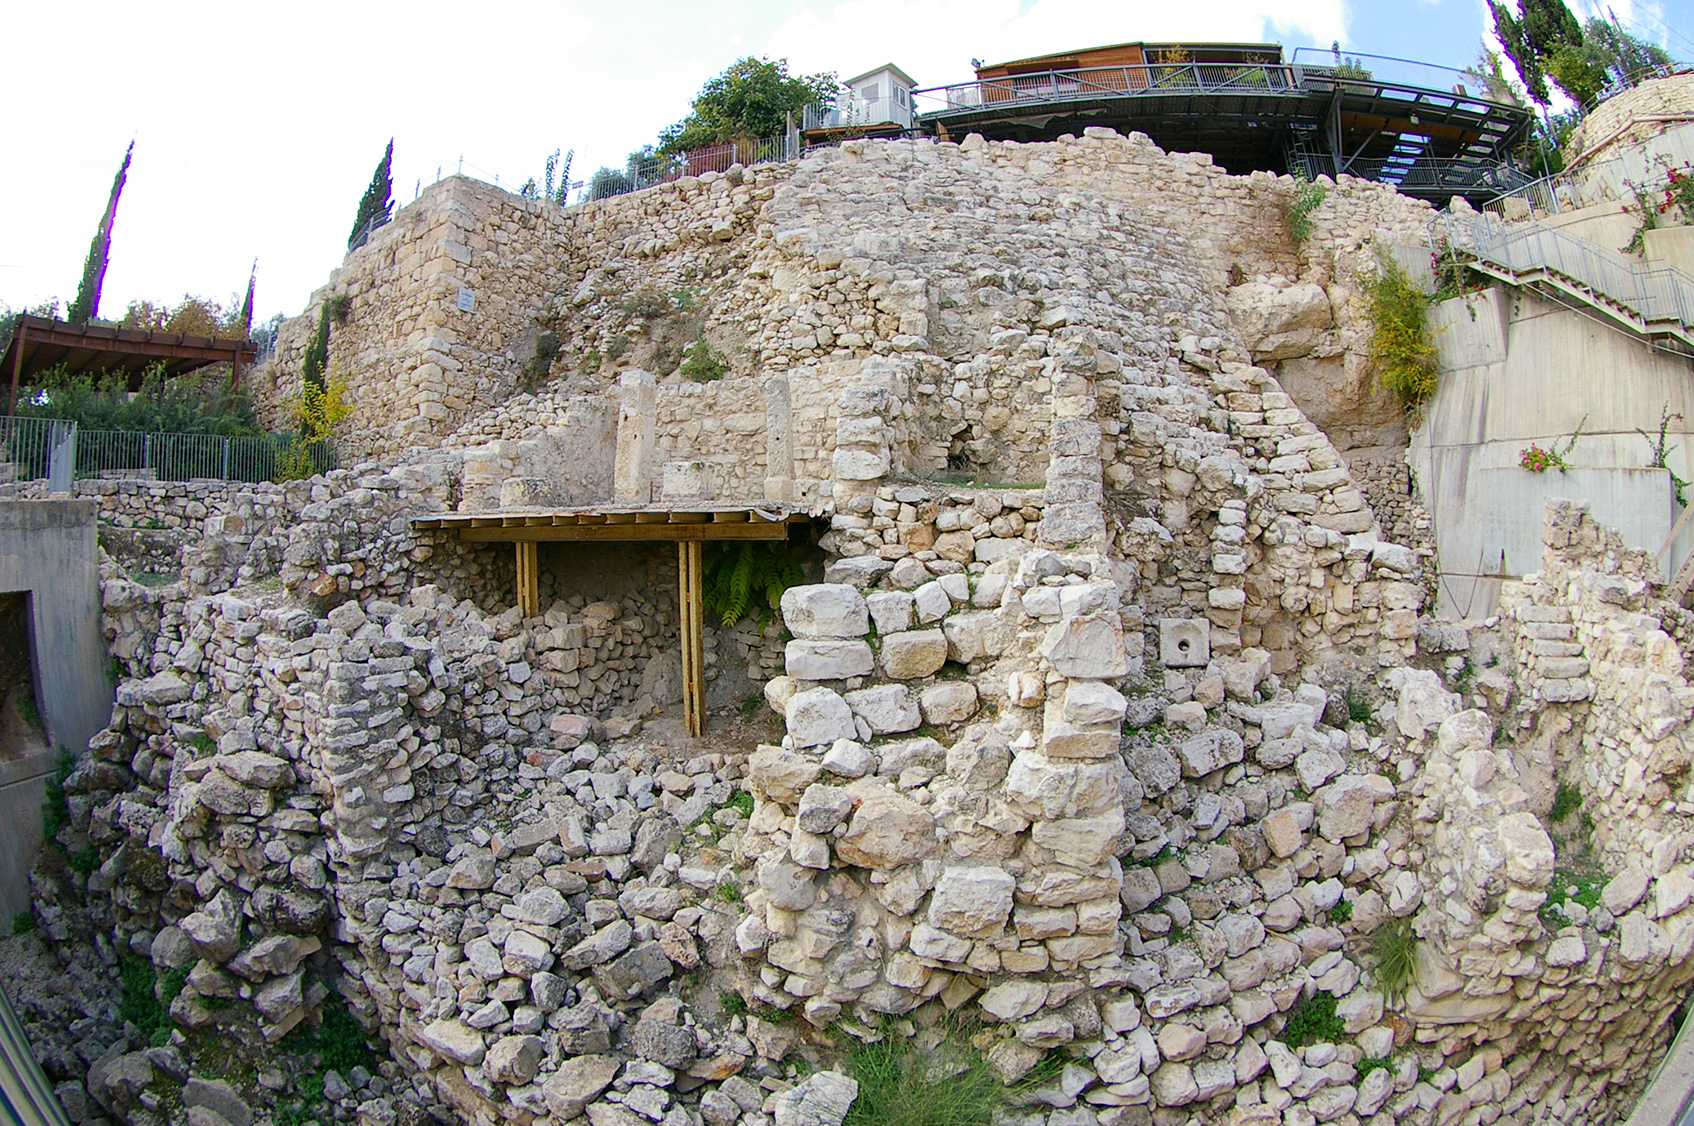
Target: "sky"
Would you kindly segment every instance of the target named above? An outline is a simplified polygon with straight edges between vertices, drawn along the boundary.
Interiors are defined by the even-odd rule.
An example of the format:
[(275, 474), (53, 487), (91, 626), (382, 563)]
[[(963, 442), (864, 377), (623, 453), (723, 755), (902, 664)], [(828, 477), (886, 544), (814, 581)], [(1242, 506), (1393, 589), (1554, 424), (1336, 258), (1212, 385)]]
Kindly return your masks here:
[[(357, 204), (390, 137), (394, 139), (393, 194), (401, 206), (439, 176), (458, 169), (508, 187), (542, 175), (548, 153), (574, 147), (573, 181), (613, 164), (685, 115), (700, 84), (741, 56), (786, 57), (794, 71), (854, 75), (891, 60), (925, 86), (967, 81), (972, 57), (989, 62), (1121, 41), (1263, 41), (1411, 58), (1460, 67), (1475, 60), (1487, 17), (1483, 0), (852, 0), (601, 0), (421, 0), (381, 5), (364, 0), (297, 0), (291, 4), (65, 0), (19, 6), (7, 19), (8, 61), (0, 70), (0, 103), (15, 108), (0, 179), (0, 302), (16, 309), (56, 297), (70, 301), (124, 148), (133, 138), (136, 152), (117, 215), (100, 315), (116, 319), (132, 299), (174, 303), (190, 292), (227, 303), (239, 294), (257, 260), (256, 318), (299, 314), (342, 259)], [(1624, 0), (1612, 9), (1637, 34), (1661, 43), (1676, 57), (1694, 61), (1694, 0)]]

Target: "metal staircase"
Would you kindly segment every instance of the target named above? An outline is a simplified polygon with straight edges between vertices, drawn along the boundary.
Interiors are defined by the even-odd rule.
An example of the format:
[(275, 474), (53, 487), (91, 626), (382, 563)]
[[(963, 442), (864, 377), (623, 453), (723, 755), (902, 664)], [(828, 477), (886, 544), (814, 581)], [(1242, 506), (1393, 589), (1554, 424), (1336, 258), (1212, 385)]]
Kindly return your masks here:
[(1587, 309), (1653, 347), (1694, 357), (1694, 278), (1674, 268), (1649, 266), (1641, 261), (1534, 222), (1507, 224), (1487, 214), (1453, 214), (1443, 217), (1448, 248), (1476, 271), (1512, 285), (1536, 291), (1560, 303)]

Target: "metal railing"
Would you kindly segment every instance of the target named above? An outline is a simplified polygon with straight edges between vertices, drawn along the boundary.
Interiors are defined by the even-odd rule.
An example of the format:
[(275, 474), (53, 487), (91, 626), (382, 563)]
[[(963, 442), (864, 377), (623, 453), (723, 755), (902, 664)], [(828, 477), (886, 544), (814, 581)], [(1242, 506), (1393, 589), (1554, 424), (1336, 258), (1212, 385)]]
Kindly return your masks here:
[[(1412, 158), (1380, 159), (1354, 159), (1343, 170), (1343, 174), (1392, 184), (1406, 191), (1450, 191), (1462, 194), (1479, 188), (1502, 190), (1526, 178), (1519, 169), (1503, 162), (1487, 162), (1469, 158), (1440, 158), (1420, 155)], [(1297, 152), (1290, 157), (1291, 163), (1303, 169), (1308, 179), (1334, 174), (1333, 158), (1327, 153)]]
[[(48, 479), (52, 491), (67, 492), (73, 479), (117, 477), (172, 481), (204, 479), (244, 482), (272, 481), (288, 470), (297, 468), (298, 441), (292, 434), (251, 437), (85, 430), (62, 420), (22, 417), (0, 417), (0, 484)], [(304, 451), (311, 473), (322, 473), (337, 467), (334, 446), (327, 440), (311, 444)]]
[(1061, 100), (1070, 101), (1094, 97), (1132, 97), (1191, 92), (1222, 93), (1290, 92), (1299, 89), (1298, 68), (1278, 63), (1197, 63), (1189, 62), (1042, 71), (917, 90), (912, 93), (914, 107), (924, 114), (1015, 104)]
[(1685, 166), (1694, 162), (1694, 122), (1671, 128), (1641, 143), (1640, 147), (1600, 161), (1536, 180), (1502, 193), (1484, 206), (1488, 210), (1503, 214), (1507, 198), (1523, 199), (1533, 209), (1558, 214), (1595, 204), (1609, 202), (1633, 203), (1637, 187), (1662, 186), (1666, 178), (1666, 165)]
[(812, 105), (805, 107), (802, 126), (806, 130), (866, 128), (888, 125), (910, 128), (913, 122), (913, 109), (910, 102), (888, 97), (865, 101), (846, 95), (843, 99), (846, 105), (828, 106)]
[(623, 170), (602, 169), (591, 175), (580, 201), (609, 198), (689, 176), (696, 176), (709, 172), (724, 172), (737, 163), (746, 166), (797, 159), (802, 148), (798, 128), (782, 136), (727, 142), (673, 155), (654, 154), (628, 163)]
[(1669, 336), (1694, 347), (1694, 278), (1672, 267), (1649, 267), (1624, 254), (1612, 251), (1537, 223), (1505, 224), (1486, 214), (1451, 214), (1436, 222), (1445, 224), (1447, 248), (1492, 269), (1484, 271), (1524, 285), (1545, 281), (1648, 336)]

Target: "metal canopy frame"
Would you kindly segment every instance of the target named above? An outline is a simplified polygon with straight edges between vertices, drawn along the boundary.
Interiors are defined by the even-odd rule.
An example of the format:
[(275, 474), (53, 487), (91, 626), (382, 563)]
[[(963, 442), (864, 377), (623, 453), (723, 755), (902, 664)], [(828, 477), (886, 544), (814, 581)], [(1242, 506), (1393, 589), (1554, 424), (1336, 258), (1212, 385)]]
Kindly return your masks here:
[(676, 542), (678, 549), (678, 584), (685, 718), (690, 736), (701, 737), (705, 724), (705, 669), (703, 639), (703, 564), (705, 541), (787, 540), (790, 526), (808, 518), (787, 508), (739, 506), (676, 510), (645, 507), (583, 510), (522, 510), (494, 513), (446, 514), (413, 519), (413, 529), (454, 531), (463, 543), (512, 542), (516, 551), (516, 599), (525, 619), (540, 615), (538, 545), (543, 542)]
[(0, 363), (0, 369), (10, 381), (7, 415), (14, 414), (19, 387), (43, 372), (62, 365), (69, 375), (118, 371), (126, 374), (128, 390), (139, 391), (144, 370), (158, 363), (169, 378), (219, 362), (232, 363), (231, 386), (238, 385), (242, 365), (256, 362), (257, 346), (247, 339), (201, 337), (186, 334), (75, 324), (27, 314), (20, 317)]

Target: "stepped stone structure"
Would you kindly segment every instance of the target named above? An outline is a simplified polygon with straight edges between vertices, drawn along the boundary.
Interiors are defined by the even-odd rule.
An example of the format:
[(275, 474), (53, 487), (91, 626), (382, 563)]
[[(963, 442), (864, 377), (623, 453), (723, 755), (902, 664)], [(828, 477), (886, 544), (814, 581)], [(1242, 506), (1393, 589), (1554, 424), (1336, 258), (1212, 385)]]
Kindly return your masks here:
[[(1505, 586), (1495, 617), (1453, 623), (1429, 615), (1432, 544), (1405, 475), (1403, 422), (1371, 391), (1363, 287), (1382, 247), (1415, 259), (1429, 209), (1375, 183), (1332, 183), (1303, 245), (1284, 234), (1291, 180), (1227, 176), (1206, 160), (1093, 129), (1053, 144), (853, 142), (794, 163), (707, 175), (564, 211), (458, 179), (439, 184), (347, 259), (257, 378), (276, 410), (298, 389), (300, 351), (329, 295), (350, 299), (330, 351), (358, 406), (344, 470), (288, 485), (80, 482), (105, 517), (104, 629), (123, 674), (111, 720), (64, 782), (66, 823), (36, 876), (36, 933), (77, 974), (104, 961), (158, 972), (164, 1037), (26, 989), (25, 1014), (74, 1120), (248, 1126), (317, 1089), (316, 1121), (710, 1126), (839, 1125), (860, 1089), (839, 1072), (847, 1043), (896, 1036), (923, 1050), (966, 1038), (1008, 1085), (1002, 1122), (1046, 1126), (1610, 1123), (1625, 1115), (1663, 1051), (1694, 948), (1694, 804), (1687, 791), (1690, 615), (1656, 595), (1653, 564), (1570, 502), (1547, 507), (1542, 571)], [(520, 608), (513, 548), (436, 526), (444, 514), (477, 514), (496, 530), (588, 511), (637, 526), (732, 505), (798, 515), (789, 547), (806, 574), (761, 615), (705, 626), (706, 737), (681, 734), (681, 616), (670, 544), (541, 544), (537, 614)], [(337, 1071), (323, 1045), (351, 1020), (381, 1048), (371, 1064)], [(256, 1068), (208, 1071), (232, 1043)]]

